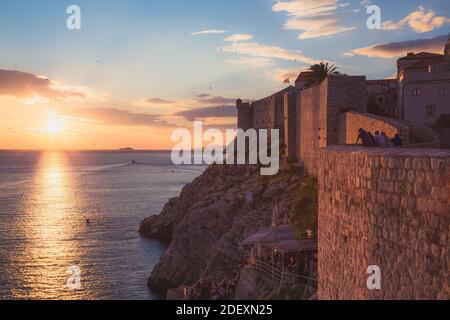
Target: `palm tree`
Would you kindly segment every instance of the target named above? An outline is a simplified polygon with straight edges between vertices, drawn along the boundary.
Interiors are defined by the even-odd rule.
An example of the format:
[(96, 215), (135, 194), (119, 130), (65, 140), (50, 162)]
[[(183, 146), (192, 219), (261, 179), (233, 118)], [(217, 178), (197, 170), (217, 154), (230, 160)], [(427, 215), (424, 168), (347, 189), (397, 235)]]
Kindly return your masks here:
[(323, 82), (327, 77), (335, 75), (339, 75), (341, 74), (338, 70), (337, 72), (337, 68), (334, 64), (330, 64), (327, 62), (322, 61), (318, 64), (315, 64), (311, 66), (308, 70), (309, 72), (306, 79), (306, 87), (308, 88), (319, 84)]

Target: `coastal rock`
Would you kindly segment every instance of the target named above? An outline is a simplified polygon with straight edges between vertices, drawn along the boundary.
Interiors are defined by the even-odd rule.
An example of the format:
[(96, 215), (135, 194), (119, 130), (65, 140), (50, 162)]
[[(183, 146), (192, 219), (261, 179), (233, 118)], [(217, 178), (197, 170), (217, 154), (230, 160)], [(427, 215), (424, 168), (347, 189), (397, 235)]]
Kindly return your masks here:
[[(170, 200), (159, 215), (150, 217), (143, 221), (140, 228), (141, 235), (169, 243), (169, 247), (154, 269), (148, 281), (148, 286), (158, 293), (165, 295), (169, 289), (177, 288), (182, 285), (191, 285), (200, 280), (219, 282), (226, 278), (230, 279), (235, 278), (249, 253), (239, 244), (248, 236), (260, 229), (271, 225), (273, 203), (276, 198), (287, 210), (292, 200), (294, 191), (301, 181), (300, 177), (292, 181), (293, 174), (280, 174), (274, 177), (261, 177), (259, 167), (240, 165), (210, 166), (200, 177), (184, 187), (179, 197)], [(291, 193), (282, 189), (290, 185)], [(270, 192), (265, 191), (270, 184)]]

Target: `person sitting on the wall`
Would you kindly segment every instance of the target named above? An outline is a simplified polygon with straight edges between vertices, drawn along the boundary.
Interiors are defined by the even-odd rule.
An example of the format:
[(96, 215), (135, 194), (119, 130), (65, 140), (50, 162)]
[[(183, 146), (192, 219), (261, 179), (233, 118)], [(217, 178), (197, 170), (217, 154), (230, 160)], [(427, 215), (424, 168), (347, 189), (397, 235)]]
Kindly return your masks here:
[(389, 138), (385, 132), (382, 132), (381, 134), (383, 137), (384, 138), (386, 147), (392, 147), (392, 143), (390, 138)]
[(392, 143), (394, 147), (399, 147), (403, 146), (403, 141), (399, 135), (400, 134), (395, 134), (395, 136), (393, 140), (392, 138)]
[(386, 147), (385, 138), (381, 135), (379, 131), (376, 131), (375, 133), (375, 137), (376, 145), (379, 147)]
[(377, 145), (376, 140), (372, 133), (369, 131), (367, 131), (367, 133), (369, 136), (371, 141), (371, 145), (372, 147), (376, 147)]
[(368, 134), (364, 129), (360, 128), (359, 131), (359, 132), (356, 143), (357, 145), (360, 139), (364, 147), (372, 147), (373, 145), (370, 137)]

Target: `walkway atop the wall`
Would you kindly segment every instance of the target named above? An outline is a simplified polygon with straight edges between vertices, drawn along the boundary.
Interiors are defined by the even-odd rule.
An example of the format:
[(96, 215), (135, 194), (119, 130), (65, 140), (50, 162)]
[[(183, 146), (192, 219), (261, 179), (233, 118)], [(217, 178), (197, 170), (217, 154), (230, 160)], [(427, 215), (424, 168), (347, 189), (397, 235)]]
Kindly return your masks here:
[(367, 155), (374, 155), (398, 157), (421, 157), (444, 158), (450, 158), (450, 150), (446, 149), (436, 149), (414, 148), (397, 147), (383, 148), (378, 147), (376, 148), (371, 148), (354, 145), (333, 145), (323, 149), (321, 149), (327, 152), (338, 152), (355, 153)]

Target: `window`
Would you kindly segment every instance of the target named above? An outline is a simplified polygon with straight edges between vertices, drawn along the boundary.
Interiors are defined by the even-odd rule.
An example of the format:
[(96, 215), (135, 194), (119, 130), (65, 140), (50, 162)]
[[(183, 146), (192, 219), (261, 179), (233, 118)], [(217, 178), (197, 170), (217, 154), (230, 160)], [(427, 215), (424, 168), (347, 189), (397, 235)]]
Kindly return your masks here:
[(443, 88), (438, 88), (438, 95), (441, 96), (446, 95), (447, 91), (446, 88), (442, 87)]
[(426, 109), (426, 116), (428, 117), (432, 117), (436, 115), (436, 106), (434, 105), (428, 105)]
[(377, 99), (377, 103), (380, 104), (384, 103), (384, 97), (378, 97)]
[(416, 88), (412, 90), (412, 95), (415, 96), (420, 96), (421, 92), (421, 90), (417, 88)]

